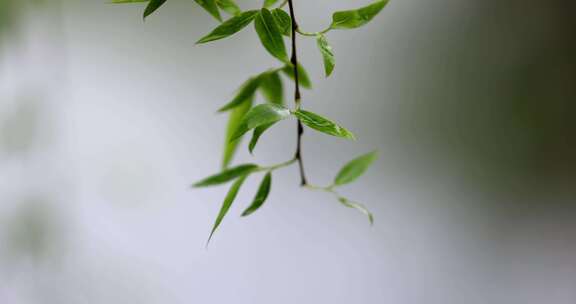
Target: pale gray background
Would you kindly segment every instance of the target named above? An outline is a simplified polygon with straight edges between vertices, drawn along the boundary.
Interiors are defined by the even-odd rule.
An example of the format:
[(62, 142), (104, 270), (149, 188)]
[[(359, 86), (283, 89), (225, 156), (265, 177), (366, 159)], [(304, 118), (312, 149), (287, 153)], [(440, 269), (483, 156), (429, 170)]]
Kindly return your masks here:
[[(337, 55), (336, 73), (325, 81), (314, 39), (300, 39), (301, 59), (309, 69), (315, 88), (304, 92), (304, 106), (337, 120), (355, 132), (360, 140), (352, 143), (307, 131), (303, 149), (309, 178), (317, 184), (327, 184), (343, 163), (359, 154), (378, 148), (381, 159), (359, 182), (343, 189), (344, 193), (370, 207), (377, 220), (372, 228), (363, 216), (338, 204), (331, 196), (299, 189), (296, 166), (275, 174), (272, 196), (262, 209), (247, 219), (238, 216), (252, 197), (259, 178), (250, 179), (207, 251), (204, 244), (227, 187), (191, 190), (189, 184), (219, 169), (226, 117), (214, 113), (247, 77), (277, 64), (258, 43), (252, 26), (229, 39), (198, 47), (193, 43), (217, 24), (190, 0), (170, 0), (158, 13), (142, 23), (142, 5), (112, 5), (96, 0), (75, 0), (23, 6), (17, 28), (3, 36), (0, 56), (0, 304), (56, 303), (260, 303), (537, 304), (544, 303), (567, 304), (576, 302), (576, 239), (574, 131), (575, 8), (571, 1), (501, 1), (496, 3), (454, 0), (394, 0), (372, 23), (358, 30), (331, 32), (328, 37)], [(295, 127), (293, 120), (264, 135), (253, 159), (243, 148), (238, 160), (269, 164), (289, 159), (294, 151)], [(369, 1), (296, 1), (299, 24), (308, 32), (325, 28), (333, 10), (357, 7)], [(244, 8), (258, 6), (260, 1), (240, 1)]]

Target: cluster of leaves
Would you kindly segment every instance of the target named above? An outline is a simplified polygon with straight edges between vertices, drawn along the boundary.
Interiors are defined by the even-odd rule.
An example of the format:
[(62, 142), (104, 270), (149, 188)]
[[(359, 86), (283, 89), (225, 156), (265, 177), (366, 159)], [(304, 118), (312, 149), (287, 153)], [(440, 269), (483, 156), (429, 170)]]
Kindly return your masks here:
[[(248, 216), (260, 208), (266, 200), (271, 190), (272, 178), (272, 171), (291, 164), (296, 160), (290, 160), (288, 162), (268, 167), (264, 167), (253, 164), (244, 164), (226, 169), (222, 172), (204, 179), (193, 185), (195, 187), (205, 187), (219, 185), (235, 181), (227, 194), (210, 235), (210, 239), (219, 226), (222, 220), (228, 212), (240, 188), (246, 179), (252, 174), (262, 172), (266, 173), (252, 202), (249, 206), (242, 214), (242, 216)], [(370, 223), (373, 223), (373, 215), (362, 205), (354, 202), (342, 196), (336, 192), (336, 188), (353, 182), (363, 175), (369, 167), (377, 158), (377, 152), (372, 152), (361, 156), (351, 161), (342, 167), (334, 179), (331, 185), (324, 187), (320, 187), (308, 185), (307, 187), (313, 190), (321, 190), (335, 194), (340, 202), (348, 207), (356, 209), (364, 213), (368, 216)]]
[[(293, 80), (298, 76), (298, 84), (307, 89), (312, 87), (310, 79), (304, 67), (289, 58), (285, 42), (286, 36), (294, 40), (293, 33), (315, 38), (322, 57), (326, 78), (333, 73), (335, 66), (335, 55), (325, 35), (331, 30), (352, 29), (365, 25), (375, 17), (387, 4), (388, 0), (377, 0), (368, 5), (358, 9), (335, 12), (328, 28), (318, 32), (303, 32), (293, 23), (291, 15), (283, 9), (289, 1), (265, 0), (261, 9), (243, 10), (232, 0), (196, 0), (194, 1), (221, 23), (211, 31), (196, 42), (200, 44), (217, 41), (234, 35), (252, 23), (262, 45), (267, 52), (281, 63), (279, 67), (269, 69), (246, 80), (231, 100), (220, 108), (218, 112), (229, 112), (229, 116), (223, 160), (223, 171), (196, 183), (194, 187), (203, 187), (223, 184), (234, 181), (225, 199), (212, 229), (209, 240), (217, 229), (230, 208), (245, 180), (254, 173), (266, 172), (251, 204), (241, 215), (245, 216), (250, 215), (262, 206), (270, 193), (273, 171), (291, 165), (298, 161), (296, 157), (286, 162), (272, 166), (265, 167), (254, 164), (245, 164), (229, 168), (242, 138), (249, 132), (253, 133), (248, 147), (252, 154), (260, 137), (275, 124), (284, 119), (293, 118), (311, 129), (333, 136), (354, 140), (355, 136), (350, 131), (328, 118), (301, 108), (300, 100), (296, 100), (296, 106), (293, 110), (286, 106), (284, 100), (284, 89), (281, 74)], [(365, 207), (342, 196), (336, 192), (336, 188), (354, 181), (363, 174), (376, 158), (376, 153), (372, 152), (354, 159), (342, 168), (330, 186), (323, 187), (304, 185), (310, 189), (325, 191), (334, 194), (343, 205), (359, 210), (367, 215), (372, 224), (373, 216)], [(115, 3), (148, 2), (144, 14), (145, 19), (164, 4), (167, 0), (111, 0)], [(256, 105), (256, 95), (257, 91), (263, 96), (264, 102)], [(232, 16), (223, 21), (221, 11)]]

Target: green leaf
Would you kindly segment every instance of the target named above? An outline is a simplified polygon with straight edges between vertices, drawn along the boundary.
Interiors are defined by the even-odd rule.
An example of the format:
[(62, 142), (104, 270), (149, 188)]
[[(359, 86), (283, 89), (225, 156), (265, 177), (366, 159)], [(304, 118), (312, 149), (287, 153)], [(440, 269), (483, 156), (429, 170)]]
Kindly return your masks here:
[(247, 216), (258, 210), (262, 206), (266, 200), (270, 192), (271, 188), (272, 177), (269, 171), (265, 176), (261, 183), (254, 199), (250, 206), (242, 213), (242, 216)]
[(255, 10), (244, 12), (237, 16), (235, 16), (222, 23), (211, 32), (207, 35), (200, 39), (197, 43), (199, 44), (213, 41), (225, 38), (230, 36), (238, 32), (252, 22), (258, 13), (259, 12)]
[(145, 18), (152, 14), (153, 13), (167, 1), (168, 0), (150, 0), (150, 1), (144, 12), (143, 18)]
[[(305, 88), (309, 89), (313, 88), (309, 77), (307, 72), (302, 65), (299, 64), (298, 67), (299, 82), (301, 86)], [(287, 76), (293, 80), (294, 80), (294, 72), (293, 65), (291, 64), (287, 64), (282, 70), (282, 72), (286, 74)]]
[(262, 94), (266, 101), (270, 103), (282, 105), (284, 103), (283, 98), (284, 94), (283, 89), (283, 84), (281, 79), (277, 71), (272, 73), (266, 73), (262, 75), (260, 84), (259, 88)]
[(252, 106), (253, 101), (249, 99), (249, 102), (245, 102), (231, 111), (228, 123), (225, 140), (223, 163), (223, 169), (227, 168), (232, 160), (235, 153), (241, 141), (241, 137), (235, 140), (230, 140), (231, 136), (235, 133), (243, 118)]
[(219, 8), (231, 15), (240, 15), (242, 11), (241, 10), (234, 0), (216, 0), (216, 2)]
[(291, 36), (292, 26), (292, 21), (290, 15), (285, 11), (281, 9), (278, 8), (271, 11), (275, 21), (281, 33), (286, 36)]
[(320, 132), (334, 136), (341, 137), (354, 140), (355, 138), (353, 134), (349, 131), (332, 121), (317, 114), (307, 111), (303, 110), (299, 110), (294, 113), (297, 118), (305, 125)]
[(359, 27), (364, 25), (369, 22), (385, 7), (389, 0), (377, 0), (371, 4), (362, 8), (354, 10), (341, 11), (333, 13), (333, 20), (331, 26), (332, 29), (351, 29)]
[(193, 187), (203, 187), (223, 184), (237, 178), (248, 174), (258, 169), (258, 166), (254, 164), (244, 164), (228, 169), (227, 169), (220, 173), (209, 177), (202, 180), (194, 184)]
[(278, 2), (278, 0), (265, 0), (264, 3), (263, 7), (268, 8), (272, 6)]
[(339, 172), (336, 177), (333, 184), (339, 186), (353, 182), (362, 175), (363, 175), (370, 166), (377, 158), (377, 152), (375, 151), (356, 158), (345, 165)]
[(219, 21), (223, 21), (222, 20), (218, 7), (216, 3), (216, 0), (194, 0), (196, 3), (202, 7), (215, 18)]
[(275, 122), (273, 123), (269, 123), (258, 127), (254, 129), (253, 135), (251, 140), (249, 144), (249, 152), (253, 154), (254, 149), (256, 146), (261, 135), (268, 129), (275, 124)]
[(214, 224), (207, 242), (208, 245), (213, 235), (217, 229), (228, 212), (238, 193), (240, 188), (248, 175), (244, 175), (237, 180), (231, 187), (226, 196)]
[(261, 104), (254, 107), (246, 114), (232, 139), (233, 140), (241, 136), (247, 132), (251, 130), (260, 126), (268, 124), (277, 122), (290, 116), (291, 115), (290, 110), (282, 106), (273, 104)]
[(261, 79), (261, 75), (257, 75), (250, 78), (241, 86), (236, 95), (231, 101), (219, 109), (218, 112), (224, 112), (239, 106), (248, 101), (252, 99), (256, 91), (260, 85)]
[(358, 203), (351, 201), (346, 198), (342, 197), (339, 197), (338, 199), (340, 203), (347, 207), (355, 209), (365, 214), (368, 218), (371, 225), (373, 225), (374, 219), (372, 213), (364, 206)]
[(325, 73), (326, 77), (329, 77), (333, 71), (335, 66), (335, 59), (333, 51), (326, 38), (324, 35), (320, 34), (317, 38), (317, 44), (319, 48), (322, 55), (325, 69)]
[[(284, 105), (283, 94), (283, 86), (282, 81), (279, 76), (277, 71), (272, 73), (268, 73), (263, 76), (260, 85), (260, 89), (265, 99), (270, 103), (280, 105)], [(260, 137), (265, 131), (275, 124), (275, 122), (271, 123), (265, 124), (254, 129), (252, 138), (249, 144), (249, 149), (250, 153), (252, 153), (257, 144)]]
[(288, 62), (288, 57), (282, 35), (271, 12), (267, 9), (263, 8), (255, 19), (255, 28), (258, 35), (262, 44), (265, 48), (271, 55), (284, 62)]

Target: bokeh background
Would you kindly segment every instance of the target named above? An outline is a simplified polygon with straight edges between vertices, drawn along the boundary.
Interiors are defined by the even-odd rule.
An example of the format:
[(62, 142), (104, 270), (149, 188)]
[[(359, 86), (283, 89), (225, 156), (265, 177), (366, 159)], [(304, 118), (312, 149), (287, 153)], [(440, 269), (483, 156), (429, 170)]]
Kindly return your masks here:
[[(207, 250), (204, 244), (227, 187), (191, 190), (189, 184), (219, 170), (226, 117), (214, 113), (247, 77), (277, 64), (261, 47), (251, 26), (232, 38), (199, 47), (193, 43), (217, 24), (191, 0), (171, 0), (144, 23), (141, 18), (143, 5), (114, 5), (98, 0), (0, 0), (0, 304), (232, 303), (256, 303), (541, 304), (573, 304), (576, 300), (576, 3), (571, 0), (508, 0), (504, 1), (420, 0), (393, 0), (375, 20), (359, 30), (331, 32), (328, 37), (337, 55), (335, 75), (326, 80), (322, 74), (321, 58), (312, 39), (300, 39), (301, 57), (313, 78), (314, 90), (304, 92), (304, 106), (341, 122), (360, 137), (355, 143), (306, 132), (304, 154), (309, 178), (319, 185), (327, 183), (342, 164), (359, 154), (378, 148), (381, 160), (358, 182), (343, 189), (344, 193), (370, 207), (377, 220), (372, 228), (363, 216), (338, 204), (331, 196), (299, 189), (296, 167), (285, 169), (275, 176), (272, 194), (264, 208), (247, 219), (238, 216), (252, 197), (259, 179), (250, 179)], [(294, 121), (287, 121), (263, 137), (254, 159), (266, 165), (290, 158), (294, 150)], [(298, 20), (303, 30), (314, 31), (326, 27), (334, 10), (358, 7), (369, 1), (296, 1)], [(259, 7), (260, 1), (238, 1), (243, 8)], [(254, 161), (243, 148), (236, 162)]]

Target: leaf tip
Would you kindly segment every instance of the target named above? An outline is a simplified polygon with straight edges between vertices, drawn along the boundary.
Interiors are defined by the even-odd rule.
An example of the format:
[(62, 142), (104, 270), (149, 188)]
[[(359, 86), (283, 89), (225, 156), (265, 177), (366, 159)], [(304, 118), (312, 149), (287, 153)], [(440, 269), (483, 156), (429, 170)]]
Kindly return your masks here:
[(203, 44), (209, 41), (207, 39), (206, 37), (203, 37), (201, 38), (195, 42), (196, 45)]
[(209, 236), (209, 237), (206, 242), (205, 247), (205, 248), (207, 251), (214, 233), (214, 231), (212, 231)]
[(197, 182), (193, 184), (189, 187), (194, 188), (198, 188), (202, 187), (202, 182)]
[(217, 115), (219, 113), (223, 113), (229, 110), (230, 109), (227, 105), (225, 106), (224, 106), (220, 108), (216, 111)]
[(347, 138), (353, 141), (356, 141), (357, 139), (356, 137), (352, 132), (348, 131), (346, 135), (346, 139)]

